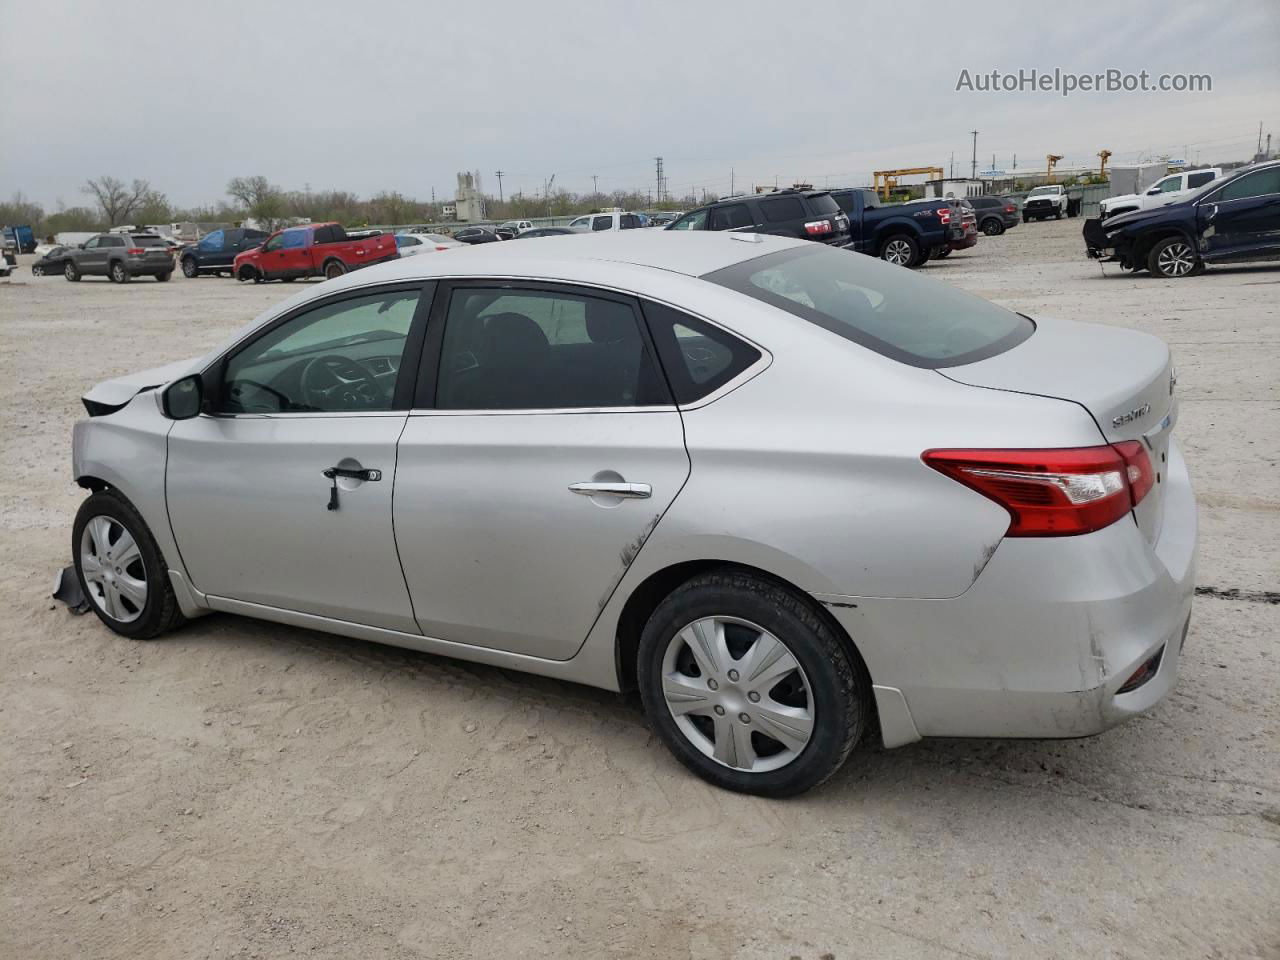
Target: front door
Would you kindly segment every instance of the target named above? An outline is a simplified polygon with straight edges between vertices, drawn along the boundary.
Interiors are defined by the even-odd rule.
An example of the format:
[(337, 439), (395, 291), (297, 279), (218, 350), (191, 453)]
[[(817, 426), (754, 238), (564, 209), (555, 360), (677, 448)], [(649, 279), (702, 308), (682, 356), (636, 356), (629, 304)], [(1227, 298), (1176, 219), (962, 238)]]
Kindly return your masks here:
[(418, 287), (398, 287), (346, 295), (304, 307), (235, 349), (206, 374), (209, 411), (174, 424), (169, 436), (166, 485), (170, 519), (181, 556), (194, 586), (206, 594), (417, 634), (392, 530), (392, 492), (397, 442), (405, 422), (425, 314), (416, 316), (424, 295)]
[(75, 259), (77, 267), (83, 275), (106, 275), (108, 250), (107, 245), (110, 238), (103, 236), (96, 236), (87, 241), (83, 249), (76, 254)]
[(680, 416), (671, 401), (634, 304), (627, 299), (578, 287), (470, 282), (443, 286), (434, 308), (418, 398), (399, 445), (395, 506), (396, 537), (419, 625), (427, 636), (550, 659), (569, 659), (581, 646), (598, 614), (687, 478), (689, 469)]
[(1216, 199), (1201, 202), (1199, 212), (1202, 217), (1208, 216), (1212, 232), (1207, 238), (1206, 249), (1213, 254), (1229, 258), (1269, 257), (1280, 253), (1280, 166), (1259, 170), (1227, 183), (1217, 194)]

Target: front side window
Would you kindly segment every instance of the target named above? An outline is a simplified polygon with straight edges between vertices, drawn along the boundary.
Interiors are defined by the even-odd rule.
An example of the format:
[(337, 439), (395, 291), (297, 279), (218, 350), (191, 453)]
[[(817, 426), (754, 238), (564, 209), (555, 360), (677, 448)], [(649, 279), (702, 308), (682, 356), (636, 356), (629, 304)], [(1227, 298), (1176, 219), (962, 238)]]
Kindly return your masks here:
[(199, 241), (199, 249), (204, 252), (217, 252), (221, 251), (223, 246), (225, 235), (224, 231), (220, 230), (209, 233)]
[(582, 229), (587, 228), (590, 224), (591, 217), (579, 217), (570, 222), (570, 228), (577, 229)]
[(464, 288), (453, 291), (447, 312), (437, 384), (436, 406), (441, 409), (490, 410), (604, 408), (644, 406), (671, 402), (641, 331), (634, 308), (626, 302), (556, 291), (497, 288)]
[(703, 209), (694, 211), (682, 217), (674, 222), (669, 228), (672, 230), (700, 230), (705, 229), (708, 216), (708, 209)]
[(84, 245), (84, 249), (96, 249), (99, 245), (100, 237), (95, 236), (89, 239)]
[(286, 230), (281, 234), (282, 240), (282, 249), (294, 249), (306, 247), (308, 238), (308, 230), (304, 229), (298, 229), (294, 230)]
[(1230, 201), (1280, 193), (1280, 166), (1261, 170), (1241, 177), (1227, 184), (1223, 189), (1220, 196), (1221, 201)]
[(1156, 186), (1151, 192), (1157, 192), (1161, 193), (1168, 192), (1175, 192), (1181, 188), (1181, 176), (1174, 176), (1161, 181)]
[(421, 293), (417, 289), (391, 291), (323, 304), (288, 320), (234, 353), (225, 364), (217, 408), (220, 413), (343, 412), (355, 413), (391, 410), (406, 342)]
[(1002, 353), (1031, 336), (1035, 328), (1029, 319), (945, 284), (924, 281), (912, 274), (872, 259), (815, 244), (767, 255), (704, 275), (705, 279), (772, 305), (885, 356), (913, 366), (933, 369), (970, 363)]
[(613, 221), (611, 216), (598, 216), (593, 219), (592, 228), (593, 231), (598, 231), (611, 230)]
[(264, 252), (270, 252), (280, 250), (284, 241), (284, 234), (280, 233), (271, 236), (266, 242), (263, 247)]
[(708, 229), (713, 230), (726, 230), (753, 226), (754, 222), (746, 204), (729, 204), (711, 209)]

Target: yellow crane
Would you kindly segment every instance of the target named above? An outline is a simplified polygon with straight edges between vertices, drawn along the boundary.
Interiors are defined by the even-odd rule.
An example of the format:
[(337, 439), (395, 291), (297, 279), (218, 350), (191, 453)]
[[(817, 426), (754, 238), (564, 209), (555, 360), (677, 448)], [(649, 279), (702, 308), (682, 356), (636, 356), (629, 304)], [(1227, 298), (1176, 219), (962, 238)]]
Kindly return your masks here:
[(1105, 148), (1096, 155), (1100, 158), (1101, 164), (1100, 162), (1099, 178), (1105, 178), (1106, 174), (1106, 169), (1107, 163), (1112, 154), (1111, 150)]
[(874, 182), (874, 188), (881, 196), (882, 200), (888, 201), (891, 193), (898, 185), (898, 178), (906, 176), (919, 175), (928, 175), (935, 179), (942, 179), (945, 171), (940, 167), (919, 167), (879, 171), (873, 172)]
[(1062, 155), (1049, 154), (1046, 156), (1047, 162), (1047, 178), (1049, 182), (1053, 182), (1053, 169), (1058, 162), (1063, 159)]

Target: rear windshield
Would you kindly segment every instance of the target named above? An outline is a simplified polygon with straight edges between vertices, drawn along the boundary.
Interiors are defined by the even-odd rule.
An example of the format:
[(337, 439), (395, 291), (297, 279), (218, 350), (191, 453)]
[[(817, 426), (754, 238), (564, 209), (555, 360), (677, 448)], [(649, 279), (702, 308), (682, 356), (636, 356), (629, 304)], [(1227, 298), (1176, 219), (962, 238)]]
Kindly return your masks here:
[(166, 243), (160, 236), (151, 236), (133, 235), (132, 240), (134, 246), (139, 248), (156, 247), (165, 247)]
[(887, 357), (917, 367), (934, 369), (972, 363), (1004, 352), (1031, 336), (1035, 326), (1029, 319), (943, 283), (923, 278), (904, 268), (838, 249), (816, 244), (780, 251), (707, 274), (703, 278), (777, 307)]

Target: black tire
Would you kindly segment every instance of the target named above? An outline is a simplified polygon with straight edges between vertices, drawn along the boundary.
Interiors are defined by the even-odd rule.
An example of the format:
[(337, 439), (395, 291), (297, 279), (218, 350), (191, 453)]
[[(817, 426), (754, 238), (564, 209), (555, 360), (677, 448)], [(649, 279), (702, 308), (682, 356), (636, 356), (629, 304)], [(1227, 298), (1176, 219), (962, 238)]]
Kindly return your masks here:
[[(105, 490), (93, 494), (82, 503), (73, 524), (72, 550), (77, 577), (87, 602), (104, 624), (114, 632), (133, 639), (152, 639), (184, 622), (168, 576), (168, 568), (151, 532), (142, 517), (128, 500), (114, 490)], [(141, 569), (147, 590), (145, 602), (132, 620), (117, 619), (107, 612), (98, 598), (103, 591), (93, 588), (84, 576), (82, 543), (86, 528), (94, 518), (104, 518), (127, 531), (137, 544), (139, 559), (126, 566), (125, 571), (135, 574)], [(134, 610), (126, 610), (126, 615), (132, 614)]]
[(159, 282), (168, 282), (172, 275), (172, 271), (168, 271), (163, 273), (156, 275), (155, 279)]
[(110, 280), (115, 283), (122, 284), (128, 283), (132, 278), (128, 270), (121, 261), (116, 261), (109, 265), (108, 274)]
[(1152, 275), (1166, 278), (1177, 279), (1202, 273), (1205, 265), (1186, 238), (1179, 236), (1163, 238), (1153, 246), (1148, 255), (1145, 265)]
[(954, 251), (949, 247), (943, 247), (945, 248), (935, 249), (930, 255), (932, 259), (942, 259), (947, 257)]
[(194, 257), (184, 257), (181, 264), (183, 275), (188, 278), (193, 279), (199, 276), (199, 267)]
[(1054, 219), (1059, 221), (1063, 218), (1063, 214), (1061, 210), (1055, 210), (1054, 215)]
[(291, 277), (282, 277), (281, 280), (282, 283), (292, 283), (297, 278), (289, 276)]
[(1021, 219), (1023, 224), (1026, 224), (1030, 222), (1030, 217), (1024, 214)]
[(32, 266), (31, 271), (33, 276), (44, 276), (44, 268), (38, 264)]
[(988, 236), (997, 236), (1003, 234), (1006, 229), (1001, 219), (992, 217), (983, 221), (982, 226), (983, 233)]
[(348, 272), (345, 264), (340, 261), (332, 260), (325, 264), (323, 274), (325, 279), (334, 279), (343, 275)]
[(63, 271), (65, 279), (72, 282), (79, 282), (81, 278), (81, 274), (74, 262), (69, 260), (66, 263)]
[(260, 273), (253, 266), (247, 265), (241, 266), (236, 274), (236, 279), (240, 282), (252, 281), (256, 283), (262, 283)]
[[(860, 658), (850, 650), (819, 612), (790, 589), (765, 577), (746, 571), (728, 569), (695, 577), (668, 596), (652, 614), (643, 630), (637, 654), (637, 675), (642, 703), (649, 723), (673, 754), (688, 768), (712, 784), (729, 790), (771, 797), (793, 796), (821, 784), (840, 768), (869, 725), (872, 715), (870, 682)], [(681, 631), (699, 619), (717, 616), (732, 617), (755, 624), (783, 642), (802, 669), (812, 697), (813, 731), (798, 756), (776, 769), (754, 773), (724, 765), (695, 746), (677, 724), (663, 694), (664, 661), (669, 643)], [(756, 727), (752, 737), (763, 735), (763, 728)]]
[(906, 234), (896, 234), (886, 238), (881, 247), (879, 255), (881, 259), (903, 266), (910, 267), (917, 265), (920, 261), (920, 248), (915, 239)]

